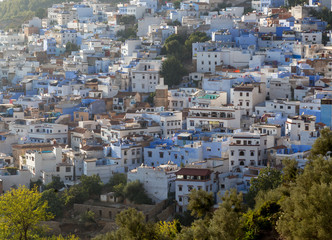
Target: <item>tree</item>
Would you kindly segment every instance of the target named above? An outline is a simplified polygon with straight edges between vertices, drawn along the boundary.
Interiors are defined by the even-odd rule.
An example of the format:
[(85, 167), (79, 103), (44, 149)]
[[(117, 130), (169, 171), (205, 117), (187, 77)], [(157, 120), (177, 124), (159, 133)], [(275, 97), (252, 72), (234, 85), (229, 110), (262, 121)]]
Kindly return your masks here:
[(121, 15), (119, 22), (121, 23), (119, 24), (129, 25), (127, 24), (134, 25), (136, 22), (136, 17), (133, 15), (124, 15), (122, 17)]
[(124, 191), (124, 196), (129, 200), (134, 203), (139, 204), (151, 204), (152, 202), (150, 198), (146, 195), (145, 190), (143, 184), (136, 180), (137, 181), (130, 182), (126, 185), (123, 191)]
[(164, 44), (166, 51), (167, 55), (170, 56), (170, 55), (176, 57), (178, 59), (183, 59), (185, 55), (185, 50), (183, 45), (177, 40), (172, 40)]
[(230, 190), (232, 191), (227, 191), (222, 198), (222, 202), (219, 207), (214, 213), (213, 217), (210, 221), (210, 226), (209, 231), (211, 238), (216, 240), (219, 239), (227, 240), (242, 239), (244, 235), (242, 228), (242, 215), (244, 211), (243, 202), (243, 198), (242, 193), (237, 193), (235, 189)]
[(62, 235), (56, 236), (55, 235), (50, 237), (40, 239), (43, 240), (79, 240), (79, 238), (74, 235), (71, 235), (64, 237)]
[(85, 202), (89, 197), (89, 192), (84, 188), (80, 185), (75, 185), (66, 190), (63, 197), (64, 202), (66, 206), (71, 206), (75, 203), (79, 203), (80, 204)]
[(121, 30), (117, 32), (117, 36), (119, 39), (119, 40), (124, 42), (125, 40), (130, 39), (136, 39), (137, 37), (137, 32), (135, 28), (133, 27), (127, 27), (129, 28), (125, 28), (125, 30)]
[(268, 190), (277, 188), (282, 182), (282, 176), (281, 171), (276, 169), (267, 167), (261, 170), (257, 178), (252, 178), (251, 181), (249, 190), (247, 195), (246, 196), (246, 200), (249, 206), (252, 207), (254, 206), (255, 200), (254, 200), (259, 191), (261, 191), (265, 192)]
[(187, 54), (187, 58), (190, 58), (191, 60), (192, 54), (192, 44), (194, 43), (201, 42), (205, 42), (210, 40), (210, 37), (207, 36), (206, 33), (202, 32), (195, 32), (191, 34), (185, 42), (185, 46)]
[(290, 159), (286, 158), (285, 160), (284, 158), (282, 162), (283, 166), (283, 181), (285, 184), (289, 184), (290, 183), (295, 182), (295, 181), (297, 177), (300, 172), (297, 161), (294, 159)]
[(157, 239), (160, 240), (169, 240), (174, 239), (178, 236), (177, 235), (181, 230), (181, 225), (179, 221), (178, 220), (174, 220), (169, 222), (164, 221), (160, 221), (160, 222), (156, 224), (156, 231)]
[(126, 185), (127, 181), (127, 177), (126, 174), (122, 173), (116, 173), (110, 178), (109, 183), (110, 187), (112, 188), (117, 185), (122, 184)]
[(332, 192), (332, 158), (327, 159), (321, 155), (315, 157), (306, 165), (302, 174), (297, 177), (296, 182), (290, 186), (289, 197), (286, 197), (280, 202), (282, 213), (277, 223), (277, 230), (284, 239), (323, 239), (331, 239), (332, 226), (330, 223), (332, 220), (332, 204), (331, 200)]
[(123, 237), (123, 239), (144, 239), (143, 236), (145, 236), (148, 231), (146, 224), (145, 217), (143, 213), (142, 212), (138, 212), (137, 210), (133, 208), (129, 208), (129, 209), (123, 211), (116, 216), (116, 223), (119, 227), (119, 231)]
[(63, 180), (62, 182), (59, 176), (52, 176), (52, 182), (51, 182), (45, 186), (46, 191), (48, 189), (50, 189), (59, 190), (63, 188), (64, 187), (65, 187)]
[(18, 168), (14, 167), (6, 167), (6, 169), (10, 175), (16, 175), (17, 173)]
[(93, 196), (100, 195), (102, 190), (103, 184), (101, 180), (99, 175), (94, 175), (90, 176), (82, 175), (80, 179), (81, 183), (81, 186), (87, 191), (90, 196)]
[(175, 9), (179, 9), (180, 7), (181, 2), (179, 1), (175, 1), (173, 4)]
[(41, 200), (47, 202), (49, 207), (47, 210), (48, 212), (57, 217), (61, 217), (63, 213), (64, 203), (62, 198), (60, 197), (59, 196), (55, 189), (49, 189), (42, 192), (42, 196)]
[(164, 77), (164, 81), (167, 85), (171, 86), (180, 84), (182, 80), (182, 77), (186, 75), (187, 73), (183, 65), (182, 64), (176, 57), (172, 56), (168, 58), (162, 63), (161, 71), (160, 74)]
[(189, 197), (188, 211), (189, 210), (190, 210), (192, 215), (198, 218), (202, 218), (210, 214), (211, 214), (213, 205), (214, 205), (214, 201), (213, 194), (207, 192), (203, 190), (198, 190), (194, 189), (190, 192)]
[(46, 16), (47, 18), (47, 13), (46, 9), (42, 8), (38, 8), (35, 13), (35, 16), (41, 19), (45, 18)]
[(183, 228), (180, 234), (178, 234), (177, 239), (178, 240), (191, 240), (193, 239), (206, 240), (210, 239), (211, 236), (209, 232), (209, 221), (206, 219), (198, 219), (194, 221), (191, 227)]
[(313, 156), (320, 155), (325, 156), (329, 151), (331, 155), (332, 153), (332, 132), (330, 129), (326, 128), (324, 128), (324, 129), (320, 131), (320, 136), (314, 143), (311, 150), (311, 155)]
[(76, 44), (69, 42), (67, 42), (66, 47), (66, 51), (67, 53), (71, 53), (73, 51), (78, 51), (79, 49), (79, 48)]
[(41, 230), (40, 222), (52, 219), (53, 215), (47, 212), (48, 205), (46, 201), (41, 201), (42, 195), (38, 192), (36, 188), (30, 190), (25, 187), (20, 187), (17, 189), (13, 189), (0, 197), (0, 233), (1, 239), (16, 239), (23, 240), (34, 239)]
[(275, 228), (276, 222), (280, 215), (280, 206), (277, 202), (267, 201), (259, 208), (254, 210), (250, 210), (244, 214), (244, 220), (245, 238), (243, 239), (250, 240), (261, 239), (264, 237), (264, 233), (267, 232), (270, 237), (272, 235), (271, 231)]

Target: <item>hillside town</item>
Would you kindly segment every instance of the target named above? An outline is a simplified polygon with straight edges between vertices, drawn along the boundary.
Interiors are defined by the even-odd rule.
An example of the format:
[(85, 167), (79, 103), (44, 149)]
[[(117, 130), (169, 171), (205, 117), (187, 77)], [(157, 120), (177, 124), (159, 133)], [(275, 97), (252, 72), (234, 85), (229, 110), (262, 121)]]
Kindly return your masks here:
[[(144, 208), (147, 217), (167, 220), (175, 214), (183, 214), (188, 210), (189, 194), (194, 188), (213, 194), (215, 208), (222, 202), (223, 194), (232, 189), (247, 194), (253, 178), (257, 178), (261, 170), (267, 167), (282, 170), (284, 159), (296, 159), (298, 168), (303, 169), (307, 163), (312, 146), (324, 129), (332, 127), (332, 36), (330, 24), (317, 16), (321, 8), (331, 9), (331, 2), (315, 1), (287, 8), (284, 0), (254, 0), (250, 3), (238, 1), (228, 4), (218, 0), (163, 2), (155, 0), (134, 0), (124, 3), (112, 4), (91, 0), (80, 2), (66, 2), (48, 7), (44, 18), (33, 17), (17, 28), (0, 31), (0, 191), (4, 193), (20, 186), (30, 187), (35, 183), (45, 187), (57, 178), (64, 184), (63, 191), (81, 183), (82, 176), (98, 176), (104, 185), (118, 174), (125, 174), (128, 183), (137, 181), (141, 183), (154, 209)], [(99, 194), (97, 202), (74, 204), (75, 212), (94, 211), (96, 218), (113, 221), (122, 208), (117, 206), (129, 204), (111, 191)], [(172, 198), (172, 204), (165, 203)]]

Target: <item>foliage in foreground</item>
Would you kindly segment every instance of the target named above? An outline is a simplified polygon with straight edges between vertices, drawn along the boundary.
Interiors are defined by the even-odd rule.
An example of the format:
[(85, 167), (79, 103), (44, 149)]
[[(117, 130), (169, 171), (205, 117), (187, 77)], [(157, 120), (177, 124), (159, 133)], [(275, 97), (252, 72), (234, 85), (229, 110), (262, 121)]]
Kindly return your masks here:
[(303, 170), (298, 169), (296, 160), (287, 159), (283, 160), (283, 171), (267, 168), (261, 171), (257, 179), (252, 181), (251, 193), (252, 208), (248, 208), (248, 204), (243, 199), (242, 193), (237, 193), (234, 189), (225, 193), (217, 210), (212, 213), (212, 205), (210, 194), (203, 191), (192, 191), (189, 197), (189, 208), (195, 220), (188, 227), (181, 225), (179, 221), (163, 222), (154, 223), (146, 222), (143, 214), (132, 209), (121, 212), (116, 218), (116, 222), (119, 227), (117, 231), (96, 237), (95, 240), (108, 239), (167, 239), (186, 240), (196, 239), (215, 240), (219, 239), (228, 240), (240, 239), (249, 240), (262, 239), (267, 236), (271, 239), (298, 239), (309, 240), (313, 239), (324, 240), (331, 239), (332, 227), (330, 223), (332, 219), (332, 158), (325, 156), (331, 148), (332, 132), (324, 129), (313, 147), (311, 158)]

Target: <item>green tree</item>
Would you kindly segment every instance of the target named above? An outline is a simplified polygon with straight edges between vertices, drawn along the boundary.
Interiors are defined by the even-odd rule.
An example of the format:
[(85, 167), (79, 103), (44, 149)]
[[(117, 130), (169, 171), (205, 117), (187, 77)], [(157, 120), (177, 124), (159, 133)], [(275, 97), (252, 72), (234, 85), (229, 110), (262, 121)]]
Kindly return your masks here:
[(180, 231), (181, 231), (181, 225), (179, 221), (178, 220), (174, 220), (169, 222), (163, 221), (161, 221), (156, 224), (156, 235), (158, 240), (168, 240), (175, 239)]
[(127, 24), (134, 25), (136, 22), (136, 17), (133, 15), (124, 15), (122, 17), (121, 15), (119, 22), (121, 23), (119, 24), (129, 25)]
[(324, 128), (324, 129), (320, 131), (320, 136), (314, 143), (312, 147), (311, 152), (312, 156), (320, 155), (325, 156), (329, 151), (331, 155), (332, 153), (332, 132), (330, 129), (326, 128)]
[(137, 37), (137, 32), (135, 28), (133, 27), (127, 27), (129, 28), (125, 28), (125, 30), (121, 30), (117, 32), (117, 36), (119, 40), (123, 42), (128, 39), (136, 39)]
[(63, 180), (62, 182), (59, 176), (52, 176), (52, 182), (51, 182), (45, 186), (46, 191), (48, 189), (52, 189), (59, 190), (63, 188), (64, 187), (65, 187)]
[(202, 32), (195, 32), (191, 34), (185, 42), (185, 46), (187, 55), (186, 57), (190, 59), (191, 59), (192, 55), (192, 44), (194, 43), (201, 42), (205, 42), (210, 40), (210, 37), (207, 36), (206, 33)]
[(213, 217), (210, 221), (210, 226), (209, 231), (211, 238), (216, 240), (219, 239), (227, 240), (242, 239), (244, 235), (242, 227), (242, 215), (244, 211), (243, 200), (242, 193), (237, 193), (235, 189), (230, 190), (232, 191), (227, 191), (222, 198), (222, 202), (219, 207), (214, 213)]
[(18, 168), (14, 167), (6, 167), (6, 169), (10, 175), (16, 175), (17, 173)]
[(297, 177), (300, 172), (300, 170), (298, 167), (298, 162), (294, 159), (289, 159), (287, 158), (282, 161), (283, 167), (282, 172), (283, 170), (283, 181), (285, 184), (289, 184), (290, 183), (295, 182), (295, 181)]
[(254, 210), (250, 210), (244, 214), (244, 223), (245, 235), (244, 239), (248, 240), (252, 240), (259, 239), (263, 238), (266, 232), (268, 232), (268, 235), (271, 236), (276, 224), (276, 222), (280, 215), (280, 206), (277, 202), (267, 201), (259, 208)]
[(144, 214), (142, 212), (138, 212), (137, 210), (133, 208), (129, 208), (129, 209), (123, 211), (116, 216), (116, 223), (119, 227), (118, 231), (120, 232), (123, 237), (123, 239), (145, 239), (144, 237), (146, 236), (149, 231), (147, 227)]
[(103, 187), (103, 184), (101, 180), (99, 175), (94, 175), (90, 176), (82, 175), (80, 179), (82, 188), (83, 188), (87, 191), (90, 196), (98, 196), (98, 199)]
[(79, 203), (79, 204), (83, 203), (87, 200), (89, 199), (89, 191), (80, 185), (75, 185), (66, 190), (63, 197), (64, 202), (67, 207), (71, 207), (74, 203)]
[(67, 53), (71, 53), (73, 51), (78, 51), (79, 49), (79, 48), (75, 43), (67, 42), (66, 47), (66, 51)]
[(180, 9), (180, 7), (181, 1), (175, 1), (173, 4), (175, 9)]
[(249, 190), (247, 195), (246, 196), (246, 200), (249, 206), (253, 207), (255, 203), (255, 198), (259, 191), (261, 191), (265, 192), (271, 189), (274, 189), (278, 187), (282, 182), (282, 176), (281, 171), (276, 169), (267, 167), (261, 170), (257, 178), (252, 178), (251, 181)]
[(61, 235), (57, 236), (53, 235), (54, 236), (42, 238), (41, 240), (79, 240), (79, 238), (74, 235), (71, 235), (64, 237)]
[(132, 182), (127, 183), (123, 191), (126, 198), (132, 202), (138, 204), (151, 204), (152, 202), (150, 198), (146, 195), (145, 190), (143, 184), (137, 180)]
[(63, 213), (64, 205), (63, 199), (61, 198), (55, 190), (56, 189), (49, 189), (42, 192), (42, 195), (41, 200), (44, 201), (48, 203), (48, 207), (47, 211), (53, 215), (57, 217), (61, 217)]
[(161, 71), (160, 73), (164, 78), (164, 83), (169, 86), (172, 87), (172, 86), (180, 84), (182, 80), (182, 77), (186, 75), (187, 73), (183, 65), (182, 64), (176, 57), (172, 56), (168, 58), (162, 63)]
[(47, 12), (45, 8), (38, 8), (35, 13), (36, 17), (37, 17), (41, 19), (45, 18), (46, 16), (47, 18)]
[(213, 194), (207, 192), (203, 190), (198, 190), (194, 189), (190, 192), (189, 197), (188, 211), (189, 210), (190, 210), (192, 215), (198, 218), (202, 218), (211, 214), (214, 203), (214, 201)]
[(110, 178), (109, 183), (110, 187), (112, 188), (117, 185), (122, 184), (126, 185), (127, 183), (127, 178), (126, 174), (122, 173), (116, 173)]
[(332, 158), (327, 159), (321, 156), (316, 156), (306, 165), (302, 174), (297, 177), (296, 184), (291, 184), (289, 192), (290, 196), (285, 198), (280, 202), (282, 213), (277, 223), (277, 230), (284, 239), (301, 239), (305, 240), (314, 239), (326, 240), (331, 238), (332, 227), (330, 223), (332, 220), (332, 204), (331, 200), (332, 192)]
[(176, 240), (177, 239), (178, 240), (193, 240), (191, 239), (200, 240), (206, 240), (211, 239), (210, 236), (211, 238), (209, 231), (209, 221), (206, 219), (199, 219), (195, 220), (191, 226), (192, 227), (187, 227), (183, 228), (179, 235), (178, 233)]
[(185, 50), (183, 45), (177, 40), (172, 40), (164, 44), (166, 51), (166, 52), (168, 56), (173, 56), (177, 58), (178, 59), (183, 59), (184, 57)]
[(53, 215), (48, 213), (47, 210), (48, 206), (46, 201), (41, 201), (42, 195), (35, 189), (30, 190), (25, 187), (20, 187), (17, 189), (13, 189), (0, 197), (0, 233), (1, 239), (6, 239), (23, 240), (34, 239), (40, 233), (41, 229), (40, 222), (43, 221), (52, 219)]

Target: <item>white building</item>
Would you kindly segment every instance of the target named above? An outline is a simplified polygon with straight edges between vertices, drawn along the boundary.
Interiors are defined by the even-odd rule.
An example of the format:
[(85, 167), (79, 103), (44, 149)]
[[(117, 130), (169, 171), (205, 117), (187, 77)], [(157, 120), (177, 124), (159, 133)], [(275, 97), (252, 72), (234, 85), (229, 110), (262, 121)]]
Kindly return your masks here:
[(244, 109), (245, 113), (245, 115), (252, 115), (254, 111), (254, 107), (258, 104), (264, 102), (266, 98), (266, 85), (263, 83), (254, 83), (252, 84), (240, 85), (236, 87), (231, 89), (231, 103), (232, 103), (237, 107)]
[(158, 85), (164, 85), (164, 81), (163, 78), (161, 78), (159, 73), (161, 68), (161, 63), (163, 63), (159, 60), (155, 60), (151, 61), (146, 60), (138, 63), (136, 67), (131, 70), (132, 87), (132, 91), (134, 92), (145, 93), (155, 92), (157, 84)]
[(274, 146), (274, 138), (272, 135), (251, 133), (246, 132), (235, 133), (230, 144), (229, 149), (229, 170), (232, 171), (238, 167), (242, 168), (246, 166), (266, 166), (267, 162), (267, 149)]
[(217, 192), (217, 184), (214, 180), (214, 174), (211, 170), (207, 169), (197, 168), (183, 168), (176, 172), (175, 189), (176, 194), (175, 198), (177, 203), (176, 210), (181, 213), (187, 210), (187, 206), (189, 202), (189, 195), (192, 189), (200, 190), (200, 189), (205, 191), (214, 193)]
[(32, 181), (42, 180), (43, 184), (49, 184), (52, 180), (52, 176), (56, 176), (60, 177), (61, 181), (67, 182), (73, 180), (74, 168), (72, 163), (64, 162), (61, 160), (63, 159), (62, 154), (62, 147), (54, 147), (53, 151), (28, 151), (25, 155), (20, 157), (20, 162), (21, 168), (29, 170), (32, 175)]
[(309, 132), (312, 136), (316, 135), (316, 131), (315, 124), (316, 117), (315, 116), (303, 115), (298, 115), (300, 116), (295, 116), (291, 118), (287, 118), (287, 120), (285, 126), (285, 135), (289, 137), (290, 141), (301, 141), (301, 135), (304, 131)]
[(164, 165), (161, 165), (157, 167), (149, 167), (143, 165), (135, 169), (130, 171), (127, 175), (128, 179), (128, 182), (130, 182), (138, 180), (143, 184), (147, 194), (150, 198), (156, 202), (159, 202), (165, 200), (169, 197), (169, 193), (175, 192), (175, 171), (179, 168), (174, 164), (168, 164)]

